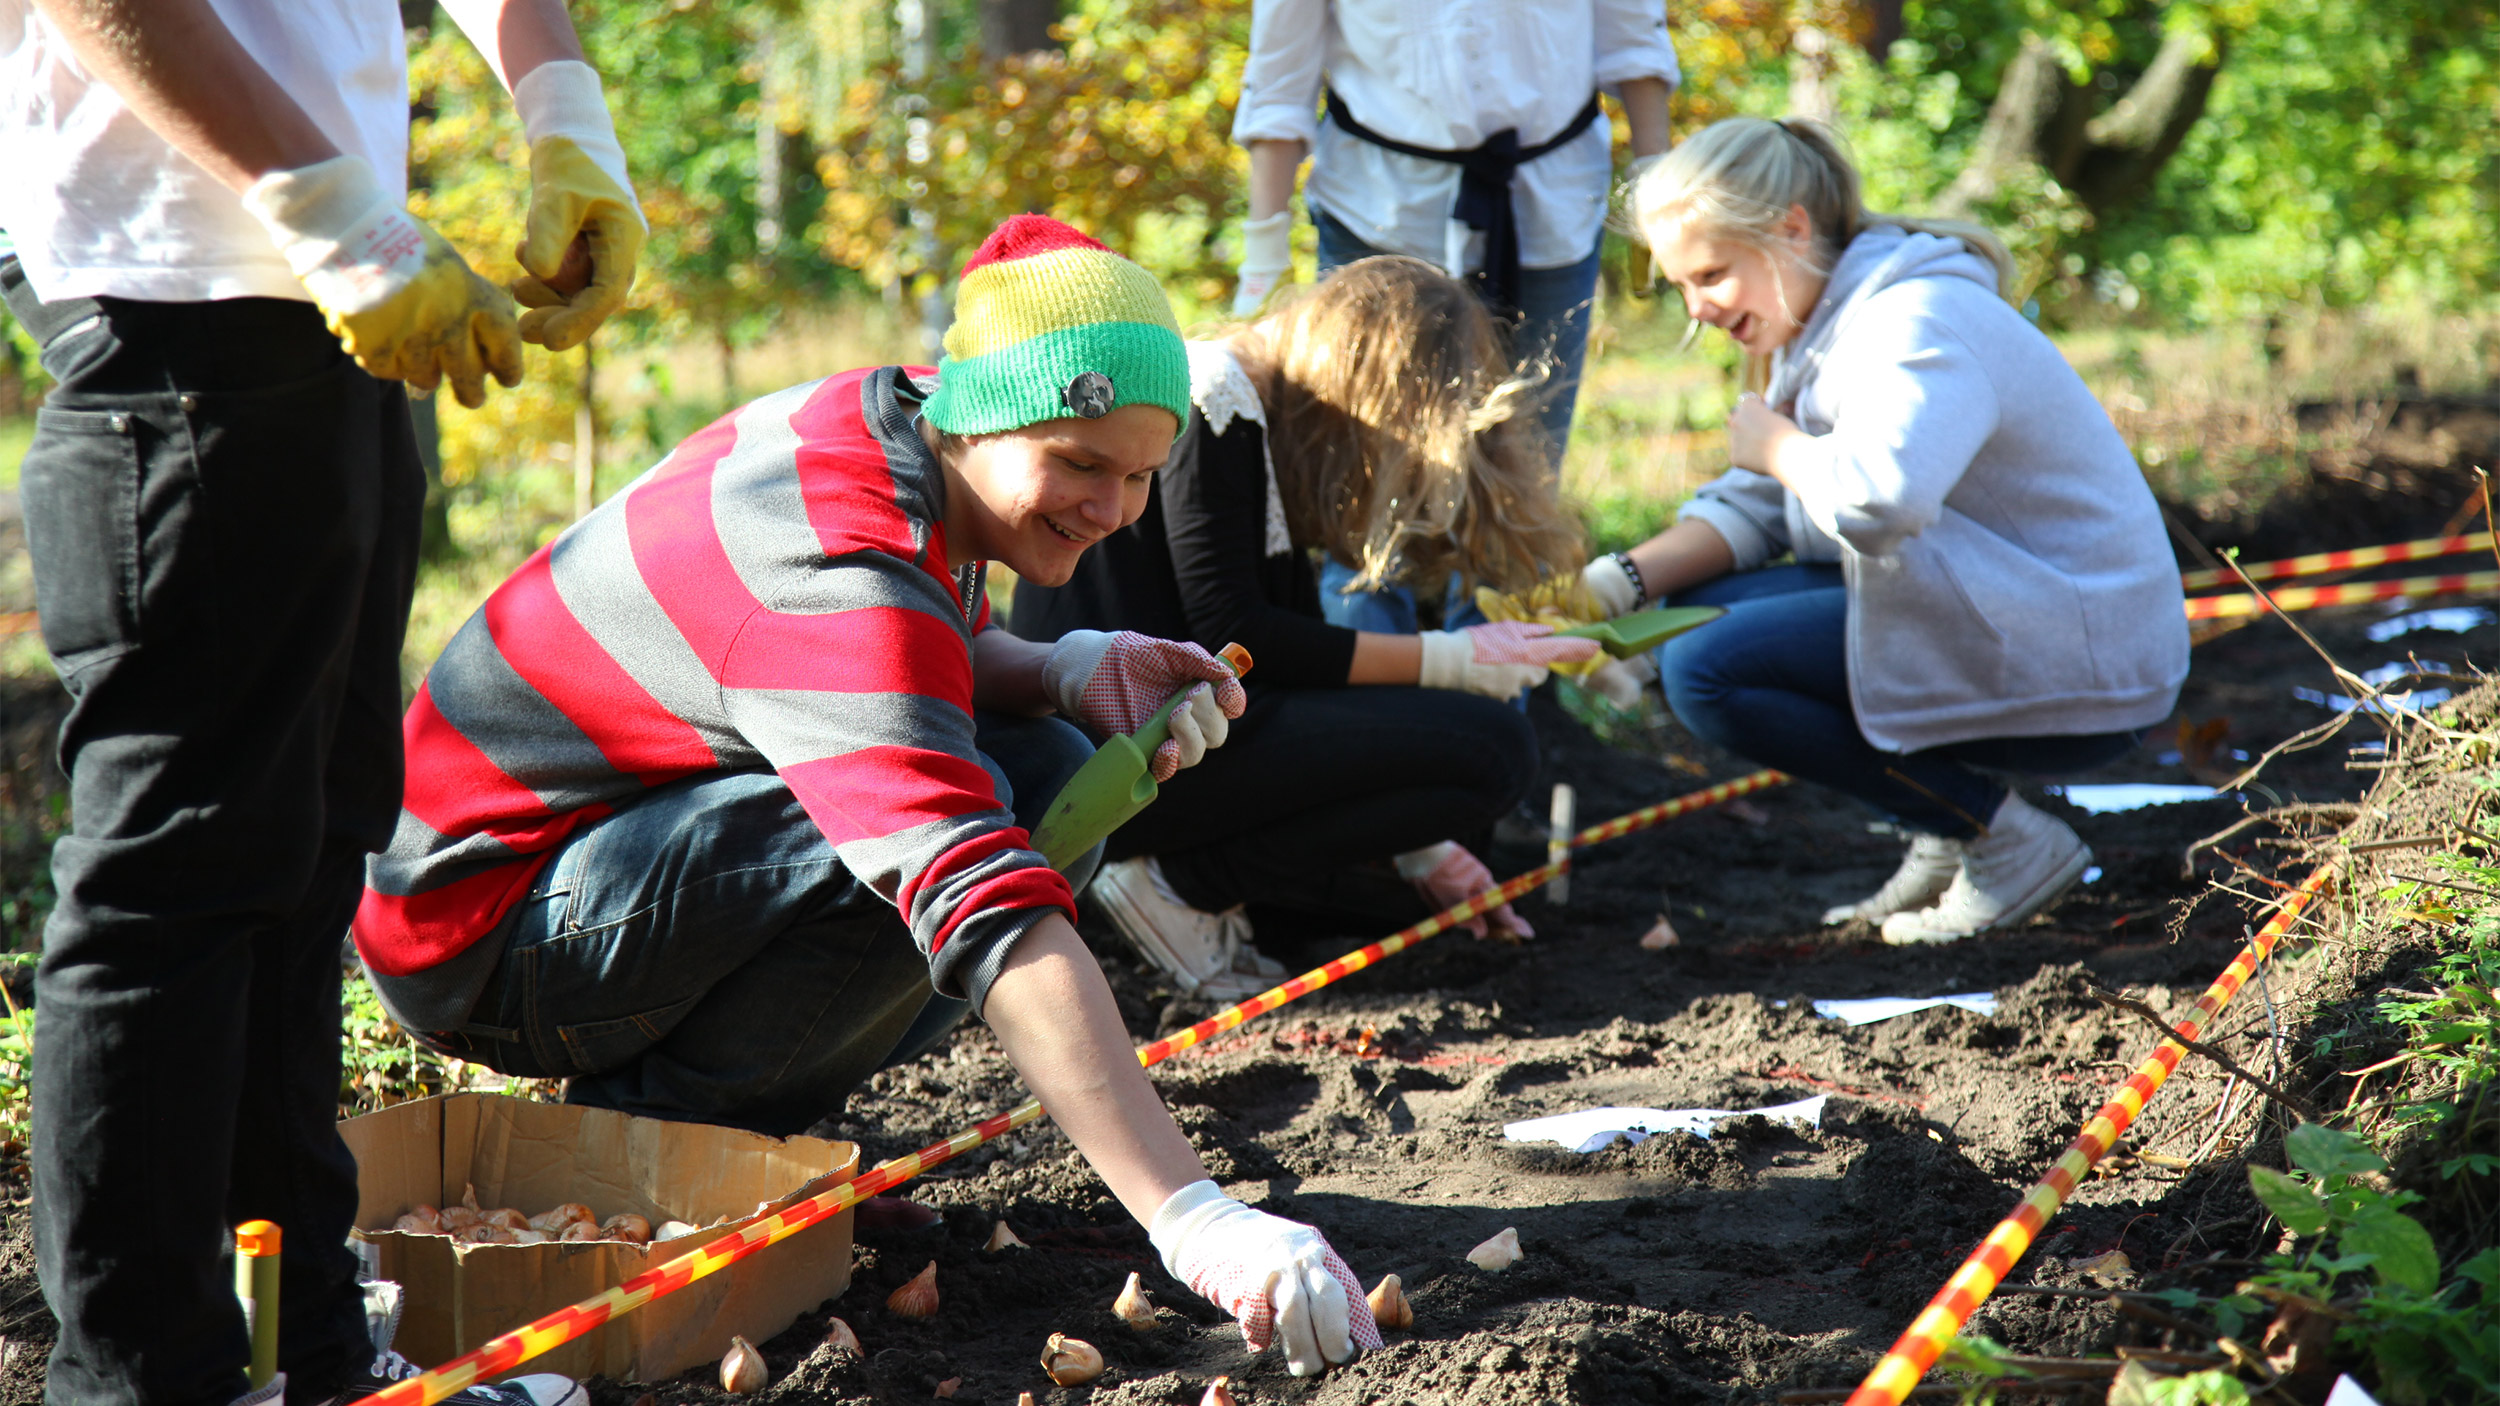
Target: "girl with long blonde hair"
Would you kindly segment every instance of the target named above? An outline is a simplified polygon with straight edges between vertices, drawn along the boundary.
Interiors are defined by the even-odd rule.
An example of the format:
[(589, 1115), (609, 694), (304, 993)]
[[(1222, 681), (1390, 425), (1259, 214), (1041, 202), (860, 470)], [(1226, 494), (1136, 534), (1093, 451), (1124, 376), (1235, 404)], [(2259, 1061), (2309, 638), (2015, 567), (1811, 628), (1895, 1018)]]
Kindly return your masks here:
[(1650, 169), (1630, 192), (1631, 212), (1689, 313), (1771, 364), (1768, 392), (1742, 396), (1727, 430), (1733, 470), (1701, 490), (1664, 534), (1588, 565), (1583, 580), (1618, 613), (1655, 597), (1726, 607), (1726, 616), (1659, 649), (1662, 688), (1681, 720), (1706, 741), (1861, 799), (1914, 836), (1904, 863), (1876, 895), (1827, 912), (1827, 923), (1874, 922), (1888, 943), (1944, 943), (2027, 920), (2085, 872), (2091, 852), (2069, 827), (2008, 788), (1999, 773), (2059, 774), (2113, 762), (2173, 708), (2189, 655), (2180, 580), (2152, 494), (2105, 413), (2059, 351), (2006, 300), (2013, 267), (2001, 242), (1977, 225), (1867, 212), (1856, 172), (1833, 133), (1811, 121), (1734, 118), (1711, 125)]
[[(1463, 284), (1420, 260), (1380, 256), (1346, 265), (1297, 300), (1223, 338), (1190, 344), (1193, 413), (1139, 520), (1088, 550), (1066, 586), (1018, 585), (1013, 628), (1030, 638), (1055, 639), (1073, 629), (1123, 629), (1214, 646), (1238, 641), (1253, 653), (1249, 706), (1224, 747), (1165, 785), (1153, 806), (1114, 836), (1091, 896), (1142, 953), (1186, 991), (1233, 1000), (1272, 985), (1284, 969), (1252, 948), (1244, 903), (1261, 903), (1333, 923), (1397, 925), (1487, 886), (1488, 871), (1462, 844), (1518, 803), (1536, 772), (1535, 736), (1511, 701), (1555, 663), (1587, 660), (1596, 646), (1517, 623), (1394, 635), (1343, 628), (1322, 618), (1318, 566), (1326, 558), (1367, 583), (1451, 580), (1515, 591), (1581, 562), (1578, 528), (1557, 500), (1536, 415), (1538, 382), (1514, 373), (1502, 327)], [(1527, 924), (1505, 911), (1496, 921), (1523, 933)]]

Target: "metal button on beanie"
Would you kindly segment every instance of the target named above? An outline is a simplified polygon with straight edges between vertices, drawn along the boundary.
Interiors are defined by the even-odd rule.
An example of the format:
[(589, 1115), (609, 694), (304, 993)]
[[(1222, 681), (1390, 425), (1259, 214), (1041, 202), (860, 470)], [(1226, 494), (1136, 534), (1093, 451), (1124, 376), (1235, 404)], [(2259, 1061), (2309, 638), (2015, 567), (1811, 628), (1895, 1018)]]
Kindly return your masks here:
[(1074, 378), (1062, 393), (1062, 402), (1074, 415), (1090, 419), (1099, 418), (1109, 413), (1116, 403), (1116, 391), (1108, 378), (1097, 372), (1086, 371)]
[(1175, 417), (1175, 437), (1189, 414), (1187, 354), (1175, 319), (1160, 287), (1143, 268), (1063, 223), (1040, 215), (1019, 215), (1000, 225), (965, 265), (957, 297), (956, 320), (945, 337), (938, 384), (922, 413), (939, 430), (957, 434), (997, 433), (1068, 415), (1098, 419), (1122, 405), (1145, 404), (1165, 409)]

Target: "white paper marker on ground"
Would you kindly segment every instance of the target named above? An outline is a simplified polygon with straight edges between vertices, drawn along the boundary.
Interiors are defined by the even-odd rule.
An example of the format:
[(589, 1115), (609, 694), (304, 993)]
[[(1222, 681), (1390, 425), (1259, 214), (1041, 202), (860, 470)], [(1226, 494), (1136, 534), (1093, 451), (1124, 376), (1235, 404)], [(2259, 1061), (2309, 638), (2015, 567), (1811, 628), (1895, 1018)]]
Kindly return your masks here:
[(1817, 1128), (1828, 1095), (1818, 1095), (1786, 1104), (1751, 1110), (1682, 1109), (1678, 1110), (1604, 1107), (1505, 1124), (1504, 1138), (1517, 1143), (1551, 1142), (1576, 1152), (1594, 1152), (1620, 1140), (1636, 1145), (1651, 1135), (1682, 1131), (1708, 1138), (1719, 1121), (1758, 1114), (1769, 1119), (1799, 1122)]
[(2338, 1375), (2323, 1406), (2380, 1406), (2377, 1400), (2348, 1375)]
[(2099, 814), (2129, 811), (2151, 806), (2194, 802), (2224, 798), (2222, 793), (2209, 786), (2162, 783), (2111, 783), (2052, 786), (2043, 789), (2088, 813)]
[(1923, 998), (1889, 997), (1815, 1000), (1812, 1007), (1819, 1016), (1841, 1020), (1853, 1026), (1869, 1024), (1944, 1005), (1952, 1005), (1983, 1016), (1995, 1016), (1998, 1001), (1992, 992), (1979, 992)]
[[(1922, 998), (1892, 997), (1824, 999), (1811, 1002), (1816, 1014), (1824, 1018), (1843, 1020), (1854, 1026), (1878, 1022), (1943, 1005), (1952, 1005), (1985, 1016), (1994, 1016), (1997, 1008), (1994, 993), (1980, 992)], [(1770, 1003), (1774, 1009), (1786, 1009), (1790, 1003), (1785, 999), (1775, 999)]]

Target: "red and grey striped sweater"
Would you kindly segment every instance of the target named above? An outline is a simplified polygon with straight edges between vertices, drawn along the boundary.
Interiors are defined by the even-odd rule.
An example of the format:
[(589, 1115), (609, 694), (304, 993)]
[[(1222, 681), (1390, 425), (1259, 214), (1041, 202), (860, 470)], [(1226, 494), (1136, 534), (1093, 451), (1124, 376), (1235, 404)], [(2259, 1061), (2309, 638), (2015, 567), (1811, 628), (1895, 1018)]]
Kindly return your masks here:
[(1073, 914), (1072, 894), (997, 800), (974, 748), (970, 638), (989, 623), (978, 563), (950, 572), (943, 541), (944, 480), (911, 421), (921, 394), (903, 367), (846, 373), (758, 399), (691, 437), (656, 467), (533, 557), (469, 619), (433, 667), (405, 720), (408, 781), (392, 845), (373, 859), (353, 932), (367, 966), (385, 978), (424, 972), (466, 951), (502, 919), (568, 835), (658, 786), (698, 773), (771, 767), (788, 785), (848, 868), (901, 910), (941, 992), (955, 993), (984, 950), (1052, 907)]

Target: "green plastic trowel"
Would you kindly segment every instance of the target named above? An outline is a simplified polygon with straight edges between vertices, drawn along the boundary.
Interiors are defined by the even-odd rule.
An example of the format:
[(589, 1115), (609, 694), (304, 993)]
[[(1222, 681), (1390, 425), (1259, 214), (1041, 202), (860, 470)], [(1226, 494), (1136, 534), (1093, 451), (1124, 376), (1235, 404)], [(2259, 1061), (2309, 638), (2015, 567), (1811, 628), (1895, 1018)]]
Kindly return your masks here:
[[(1053, 868), (1064, 871), (1091, 848), (1149, 805), (1160, 792), (1149, 765), (1154, 752), (1168, 739), (1170, 715), (1195, 684), (1177, 691), (1133, 734), (1111, 736), (1065, 784), (1032, 834), (1032, 844)], [(1251, 656), (1239, 644), (1228, 644), (1217, 653), (1238, 677), (1251, 668)]]
[(1624, 659), (1651, 649), (1670, 638), (1716, 619), (1726, 612), (1721, 608), (1708, 606), (1659, 607), (1630, 613), (1608, 620), (1556, 629), (1555, 636), (1597, 639), (1609, 655)]

